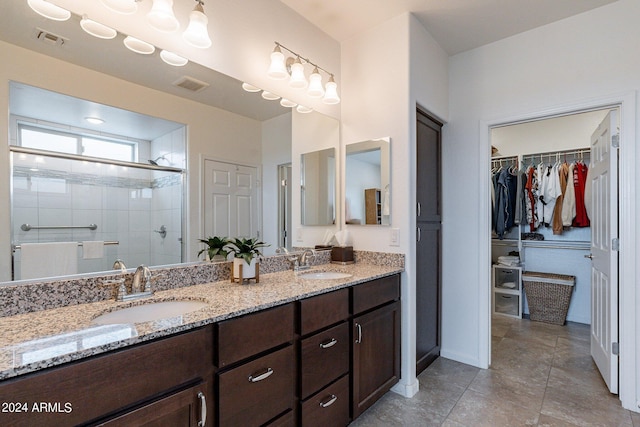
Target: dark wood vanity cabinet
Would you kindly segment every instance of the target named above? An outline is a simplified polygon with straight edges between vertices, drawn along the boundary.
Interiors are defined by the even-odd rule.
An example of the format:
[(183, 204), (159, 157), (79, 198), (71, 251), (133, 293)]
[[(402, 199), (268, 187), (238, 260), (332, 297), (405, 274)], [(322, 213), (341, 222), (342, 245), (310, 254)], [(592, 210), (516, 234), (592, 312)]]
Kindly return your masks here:
[[(208, 426), (337, 427), (347, 425), (398, 381), (400, 328), (399, 275), (394, 275), (223, 321), (214, 324), (0, 382), (0, 402), (27, 402), (30, 413), (0, 413), (0, 425), (5, 426), (133, 426)], [(51, 403), (58, 411), (32, 412), (31, 407), (36, 402)]]
[[(296, 372), (296, 355), (294, 349), (294, 304), (288, 304), (220, 322), (216, 326), (216, 346), (217, 352), (216, 363), (220, 370), (216, 375), (217, 414), (219, 426), (260, 426), (270, 423), (277, 425), (294, 425), (294, 396)], [(287, 424), (286, 419), (291, 419), (291, 424)]]
[[(194, 330), (119, 350), (0, 382), (0, 401), (27, 403), (28, 412), (0, 412), (0, 425), (25, 426), (125, 425), (137, 425), (132, 420), (147, 420), (153, 425), (196, 426), (202, 418), (204, 407), (208, 426), (213, 418), (213, 365), (212, 326)], [(42, 411), (34, 411), (42, 403), (50, 405)], [(163, 420), (172, 422), (167, 425)]]
[(350, 392), (349, 381), (350, 359), (349, 312), (349, 289), (342, 289), (299, 301), (299, 314), (300, 318), (299, 329), (300, 334), (299, 349), (300, 358), (299, 362), (300, 372), (298, 391), (301, 426), (346, 426), (350, 421)]
[(352, 308), (353, 312), (352, 327), (353, 340), (352, 347), (352, 415), (354, 419), (369, 407), (399, 381), (400, 371), (400, 290), (399, 275), (394, 275), (352, 287)]

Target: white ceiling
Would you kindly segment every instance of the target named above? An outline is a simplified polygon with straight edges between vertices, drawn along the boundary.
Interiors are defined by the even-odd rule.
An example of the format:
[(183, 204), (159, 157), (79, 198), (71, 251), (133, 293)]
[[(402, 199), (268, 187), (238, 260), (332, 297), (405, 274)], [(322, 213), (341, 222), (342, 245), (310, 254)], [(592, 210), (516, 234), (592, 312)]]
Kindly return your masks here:
[(553, 22), (611, 3), (617, 0), (280, 0), (338, 41), (343, 41), (365, 30), (406, 12), (413, 13), (448, 54), (452, 55), (468, 50)]

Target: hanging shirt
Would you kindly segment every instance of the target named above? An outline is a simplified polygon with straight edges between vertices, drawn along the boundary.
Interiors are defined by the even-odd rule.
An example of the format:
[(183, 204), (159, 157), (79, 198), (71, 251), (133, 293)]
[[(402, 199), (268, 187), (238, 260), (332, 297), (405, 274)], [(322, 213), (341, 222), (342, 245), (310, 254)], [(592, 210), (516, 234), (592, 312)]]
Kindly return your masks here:
[(563, 219), (562, 215), (564, 195), (566, 191), (569, 174), (569, 165), (565, 162), (558, 166), (557, 170), (558, 170), (560, 189), (561, 194), (558, 196), (554, 210), (552, 222), (553, 230), (553, 235), (558, 235), (562, 234), (563, 230)]
[(543, 176), (541, 181), (539, 201), (542, 206), (542, 215), (541, 222), (547, 226), (551, 226), (556, 200), (561, 194), (558, 169), (558, 164), (551, 166), (543, 166)]
[(527, 223), (530, 225), (530, 231), (534, 232), (539, 225), (536, 207), (537, 207), (538, 187), (537, 170), (534, 166), (530, 166), (527, 170), (527, 182), (525, 186), (527, 195), (526, 212)]
[(569, 166), (568, 177), (568, 181), (567, 185), (566, 190), (563, 196), (562, 211), (562, 222), (564, 227), (570, 227), (576, 215), (576, 202), (574, 182), (573, 178), (575, 163), (573, 163)]
[(586, 227), (590, 226), (590, 221), (586, 210), (584, 194), (585, 194), (585, 187), (588, 170), (587, 165), (579, 161), (574, 168), (574, 172), (573, 177), (576, 200), (576, 214), (572, 224), (575, 227)]

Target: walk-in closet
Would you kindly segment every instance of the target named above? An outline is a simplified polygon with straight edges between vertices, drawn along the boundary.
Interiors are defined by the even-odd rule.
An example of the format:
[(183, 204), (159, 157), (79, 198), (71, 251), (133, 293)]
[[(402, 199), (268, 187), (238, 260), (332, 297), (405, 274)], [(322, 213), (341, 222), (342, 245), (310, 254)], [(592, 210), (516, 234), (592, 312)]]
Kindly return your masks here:
[(530, 314), (529, 303), (525, 295), (522, 278), (529, 272), (541, 272), (574, 277), (566, 320), (583, 324), (592, 324), (591, 305), (592, 280), (591, 245), (593, 228), (590, 219), (591, 184), (587, 175), (592, 161), (592, 138), (599, 126), (609, 118), (610, 107), (602, 110), (591, 111), (492, 128), (491, 132), (492, 160), (487, 179), (491, 179), (492, 196), (492, 256), (492, 316), (510, 316), (528, 319)]

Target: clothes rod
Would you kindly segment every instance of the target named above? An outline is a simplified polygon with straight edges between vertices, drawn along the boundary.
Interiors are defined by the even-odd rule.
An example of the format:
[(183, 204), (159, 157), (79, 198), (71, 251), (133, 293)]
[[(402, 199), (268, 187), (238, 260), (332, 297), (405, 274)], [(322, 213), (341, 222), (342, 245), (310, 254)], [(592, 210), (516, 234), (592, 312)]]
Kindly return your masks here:
[[(103, 245), (119, 245), (119, 241), (104, 241)], [(13, 245), (13, 248), (14, 250), (21, 249), (21, 245), (17, 244), (19, 245)], [(79, 242), (76, 244), (80, 247), (84, 246), (82, 242)]]
[(590, 242), (579, 242), (571, 243), (567, 242), (563, 244), (564, 243), (543, 243), (531, 241), (523, 241), (522, 244), (524, 248), (533, 248), (556, 249), (584, 250), (590, 250)]
[(90, 224), (87, 226), (33, 226), (26, 223), (21, 225), (21, 229), (24, 231), (29, 231), (33, 229), (35, 230), (38, 229), (83, 229), (87, 228), (91, 230), (95, 230), (98, 228), (97, 224)]

